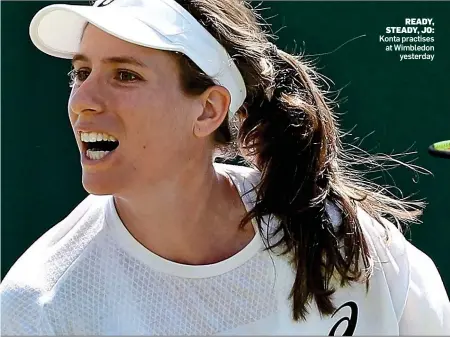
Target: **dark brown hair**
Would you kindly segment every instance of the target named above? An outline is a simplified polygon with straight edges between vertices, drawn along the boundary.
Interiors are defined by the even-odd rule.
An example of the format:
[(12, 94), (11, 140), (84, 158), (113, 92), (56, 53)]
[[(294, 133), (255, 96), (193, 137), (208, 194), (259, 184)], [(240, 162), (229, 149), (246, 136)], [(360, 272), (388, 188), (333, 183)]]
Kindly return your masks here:
[[(372, 163), (379, 166), (377, 157), (359, 157), (344, 149), (336, 117), (333, 111), (333, 101), (327, 97), (326, 84), (304, 55), (295, 56), (278, 49), (270, 41), (274, 36), (264, 29), (265, 25), (257, 12), (246, 2), (239, 0), (176, 0), (186, 9), (223, 45), (235, 62), (245, 80), (248, 95), (234, 122), (226, 120), (217, 131), (215, 137), (217, 144), (232, 154), (240, 153), (263, 174), (257, 189), (257, 201), (255, 206), (242, 221), (242, 226), (255, 218), (260, 225), (264, 216), (273, 215), (280, 221), (276, 232), (282, 234), (280, 241), (268, 244), (268, 248), (280, 247), (291, 256), (296, 275), (291, 294), (293, 302), (293, 316), (294, 320), (305, 319), (310, 301), (315, 301), (321, 314), (328, 315), (335, 309), (331, 296), (334, 291), (330, 283), (332, 277), (337, 276), (342, 287), (354, 281), (363, 281), (368, 285), (372, 268), (371, 257), (357, 217), (357, 207), (361, 208), (380, 221), (382, 217), (401, 223), (417, 222), (423, 203), (397, 199), (384, 188), (369, 181), (353, 168), (354, 164)], [(180, 56), (182, 84), (187, 93), (198, 94), (215, 83), (186, 57)], [(341, 213), (341, 224), (335, 227), (325, 207), (328, 200), (339, 208)]]

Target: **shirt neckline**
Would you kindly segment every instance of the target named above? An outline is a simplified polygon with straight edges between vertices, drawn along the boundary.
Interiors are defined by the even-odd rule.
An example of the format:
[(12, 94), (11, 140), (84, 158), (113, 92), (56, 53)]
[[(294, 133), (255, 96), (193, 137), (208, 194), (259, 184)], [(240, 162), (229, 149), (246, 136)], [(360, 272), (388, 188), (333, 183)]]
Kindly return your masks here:
[[(115, 238), (122, 248), (126, 250), (127, 252), (153, 269), (160, 272), (184, 278), (204, 278), (216, 276), (226, 273), (242, 265), (249, 260), (259, 252), (263, 246), (263, 244), (257, 224), (252, 221), (255, 232), (253, 239), (241, 250), (232, 256), (222, 261), (213, 264), (201, 265), (188, 265), (174, 262), (166, 259), (152, 252), (145, 247), (132, 236), (126, 228), (119, 217), (115, 206), (113, 197), (109, 196), (106, 213), (106, 222), (108, 227), (112, 229)], [(249, 182), (232, 169), (232, 165), (220, 164), (214, 163), (215, 168), (227, 174), (233, 182), (241, 197), (243, 203), (247, 211), (251, 209), (255, 197), (254, 192), (248, 192), (253, 186), (245, 186)]]

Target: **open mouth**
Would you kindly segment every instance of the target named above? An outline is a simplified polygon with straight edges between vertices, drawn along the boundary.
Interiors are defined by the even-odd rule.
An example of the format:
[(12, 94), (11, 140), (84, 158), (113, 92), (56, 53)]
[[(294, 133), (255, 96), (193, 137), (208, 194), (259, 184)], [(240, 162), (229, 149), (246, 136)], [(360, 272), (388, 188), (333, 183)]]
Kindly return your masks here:
[(87, 158), (94, 160), (99, 160), (105, 157), (112, 152), (117, 149), (119, 145), (119, 141), (113, 136), (109, 135), (105, 133), (95, 132), (80, 132), (80, 137), (83, 144), (84, 150)]

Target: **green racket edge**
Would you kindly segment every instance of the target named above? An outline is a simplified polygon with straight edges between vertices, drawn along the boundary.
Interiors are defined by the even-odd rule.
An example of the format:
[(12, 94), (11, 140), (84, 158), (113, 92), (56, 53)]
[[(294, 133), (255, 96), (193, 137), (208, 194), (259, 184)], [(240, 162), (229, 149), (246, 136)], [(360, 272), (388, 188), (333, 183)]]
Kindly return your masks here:
[(431, 144), (428, 149), (429, 154), (435, 157), (444, 158), (450, 159), (450, 140), (445, 140), (447, 141), (442, 141)]

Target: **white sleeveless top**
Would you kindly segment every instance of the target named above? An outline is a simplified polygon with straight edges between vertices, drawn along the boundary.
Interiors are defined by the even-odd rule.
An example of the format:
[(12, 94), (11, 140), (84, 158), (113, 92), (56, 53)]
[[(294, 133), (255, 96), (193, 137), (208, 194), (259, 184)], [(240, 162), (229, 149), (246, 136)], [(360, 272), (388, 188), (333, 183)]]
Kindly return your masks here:
[[(428, 257), (408, 243), (392, 224), (386, 223), (391, 230), (389, 245), (384, 241), (384, 228), (361, 210), (359, 218), (375, 258), (375, 270), (367, 294), (365, 284), (357, 284), (335, 291), (334, 300), (337, 309), (333, 316), (321, 318), (313, 302), (306, 321), (293, 322), (289, 295), (295, 275), (286, 258), (266, 250), (259, 232), (245, 248), (230, 258), (212, 265), (191, 266), (171, 262), (149, 251), (130, 235), (118, 216), (111, 196), (89, 196), (65, 219), (51, 229), (35, 242), (14, 265), (1, 283), (1, 333), (5, 335), (300, 335), (382, 335), (434, 334), (450, 335), (450, 303), (437, 269)], [(230, 176), (242, 196), (244, 203), (249, 210), (254, 202), (254, 194), (244, 193), (258, 182), (259, 172), (249, 168), (215, 163), (216, 170), (221, 170)], [(339, 214), (335, 212), (334, 217), (338, 220)]]

